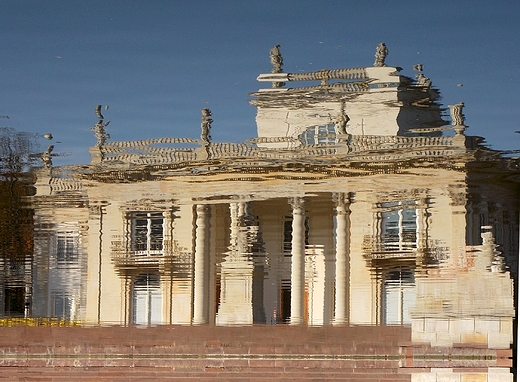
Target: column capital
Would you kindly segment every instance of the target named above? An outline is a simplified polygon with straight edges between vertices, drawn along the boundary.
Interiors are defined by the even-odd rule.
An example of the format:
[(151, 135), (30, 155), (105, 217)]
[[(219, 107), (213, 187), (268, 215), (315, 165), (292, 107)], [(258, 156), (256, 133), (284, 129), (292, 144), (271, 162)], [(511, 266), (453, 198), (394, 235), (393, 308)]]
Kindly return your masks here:
[(288, 201), (291, 206), (293, 210), (293, 212), (294, 214), (296, 210), (301, 209), (304, 207), (304, 198), (302, 197), (290, 197)]

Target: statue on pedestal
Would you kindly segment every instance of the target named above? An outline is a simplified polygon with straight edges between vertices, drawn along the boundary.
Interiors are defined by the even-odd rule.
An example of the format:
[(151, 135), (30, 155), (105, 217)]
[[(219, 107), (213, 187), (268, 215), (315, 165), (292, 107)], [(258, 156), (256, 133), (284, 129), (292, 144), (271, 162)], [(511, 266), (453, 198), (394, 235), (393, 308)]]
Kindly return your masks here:
[(374, 66), (377, 67), (381, 67), (386, 66), (385, 64), (385, 60), (389, 52), (384, 42), (382, 42), (377, 46), (376, 50)]
[(462, 110), (464, 106), (464, 102), (460, 102), (458, 103), (453, 105), (449, 105), (450, 113), (452, 121), (452, 126), (464, 126), (465, 120), (463, 113), (462, 115)]
[(202, 114), (201, 131), (201, 139), (203, 142), (205, 146), (209, 145), (211, 140), (210, 131), (211, 127), (211, 123), (214, 121), (211, 118), (212, 113), (211, 112), (208, 108), (204, 108), (200, 110)]
[[(270, 57), (271, 63), (273, 66), (271, 73), (282, 73), (283, 71), (282, 67), (283, 65), (283, 59), (280, 50), (280, 45), (275, 45), (270, 51)], [(273, 88), (279, 88), (283, 86), (285, 84), (282, 82), (273, 82)]]
[(421, 73), (420, 73), (415, 76), (417, 80), (417, 86), (425, 87), (430, 88), (431, 86), (431, 81), (428, 77)]
[(54, 148), (54, 145), (50, 145), (45, 152), (43, 152), (40, 159), (41, 159), (41, 161), (45, 167), (46, 168), (51, 168), (52, 166), (52, 156), (53, 156), (52, 152)]
[[(110, 121), (104, 122), (104, 117), (101, 113), (101, 105), (97, 105), (95, 109), (96, 114), (98, 118), (98, 121), (91, 130), (94, 130), (94, 134), (97, 140), (95, 147), (100, 148), (105, 144), (106, 140), (110, 138), (110, 134), (106, 133), (105, 127), (109, 125)], [(107, 105), (104, 109), (108, 109)]]
[(336, 133), (339, 134), (348, 134), (346, 130), (346, 128), (347, 124), (350, 119), (347, 114), (344, 113), (344, 111), (340, 111), (342, 112), (338, 113), (335, 119), (335, 125)]

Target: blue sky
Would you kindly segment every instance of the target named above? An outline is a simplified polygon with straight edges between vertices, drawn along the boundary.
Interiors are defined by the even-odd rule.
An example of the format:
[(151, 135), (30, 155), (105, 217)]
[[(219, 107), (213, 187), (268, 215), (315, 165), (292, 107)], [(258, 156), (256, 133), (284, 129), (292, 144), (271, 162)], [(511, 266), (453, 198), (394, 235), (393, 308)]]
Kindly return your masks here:
[(295, 1), (246, 1), (242, 0), (200, 1), (129, 0), (49, 1), (0, 0), (0, 126), (38, 133), (53, 132), (56, 152), (72, 154), (55, 160), (55, 164), (89, 162), (88, 147), (96, 142), (90, 129), (97, 120), (93, 108), (98, 104), (111, 106), (104, 116), (111, 121), (108, 129), (113, 141), (168, 136), (199, 137), (200, 109), (208, 106), (213, 112), (212, 138), (216, 141), (240, 141), (256, 135), (255, 109), (248, 104), (249, 94), (263, 85), (256, 82), (257, 74), (270, 71), (269, 48), (280, 43), (284, 61), (284, 71), (289, 72), (373, 65), (375, 46), (383, 40), (389, 48), (388, 65), (402, 67), (405, 75), (413, 76), (412, 64), (422, 63), (426, 74), (443, 95), (442, 103), (446, 105), (464, 101), (468, 134), (484, 136), (493, 149), (511, 150), (520, 148), (518, 113), (520, 80), (517, 72), (520, 59), (518, 17), (520, 13), (520, 1), (407, 1), (349, 1), (343, 0)]

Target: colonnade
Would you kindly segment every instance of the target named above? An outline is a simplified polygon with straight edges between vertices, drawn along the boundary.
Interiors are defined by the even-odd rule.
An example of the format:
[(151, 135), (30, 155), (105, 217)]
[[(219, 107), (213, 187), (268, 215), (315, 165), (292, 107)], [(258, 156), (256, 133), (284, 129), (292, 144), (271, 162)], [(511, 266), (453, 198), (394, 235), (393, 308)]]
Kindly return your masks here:
[[(216, 255), (210, 244), (210, 237), (215, 230), (211, 222), (218, 225), (224, 219), (213, 219), (211, 204), (197, 204), (194, 208), (194, 225), (193, 306), (192, 324), (243, 325), (258, 323), (274, 323), (266, 317), (267, 306), (272, 303), (264, 300), (264, 296), (280, 296), (280, 290), (266, 293), (267, 288), (281, 288), (281, 281), (274, 283), (263, 281), (268, 279), (270, 273), (283, 272), (283, 270), (275, 269), (266, 257), (266, 253), (257, 249), (262, 246), (261, 228), (250, 212), (252, 203), (248, 200), (229, 203), (230, 218), (228, 251), (222, 255), (218, 276), (210, 276), (210, 265), (216, 261)], [(331, 295), (318, 297), (318, 306), (326, 301), (333, 301), (333, 311), (325, 324), (345, 324), (349, 322), (349, 202), (344, 193), (333, 194), (335, 206), (334, 221), (330, 223), (335, 229), (329, 234), (335, 238), (334, 249), (332, 253), (334, 264), (333, 274), (327, 274), (327, 278), (334, 283), (334, 288), (326, 288), (319, 292)], [(290, 317), (286, 317), (288, 324), (295, 325), (308, 323), (308, 304), (306, 291), (309, 281), (306, 277), (306, 206), (304, 197), (290, 197), (288, 201), (291, 213), (290, 274), (290, 301), (283, 301), (290, 304)], [(218, 279), (219, 288), (212, 288), (211, 282)], [(281, 317), (275, 313), (274, 321), (280, 321)], [(277, 304), (277, 311), (281, 310), (279, 297)], [(209, 313), (215, 311), (215, 318)], [(280, 253), (272, 255), (283, 255), (280, 247)], [(278, 243), (283, 248), (283, 242)]]

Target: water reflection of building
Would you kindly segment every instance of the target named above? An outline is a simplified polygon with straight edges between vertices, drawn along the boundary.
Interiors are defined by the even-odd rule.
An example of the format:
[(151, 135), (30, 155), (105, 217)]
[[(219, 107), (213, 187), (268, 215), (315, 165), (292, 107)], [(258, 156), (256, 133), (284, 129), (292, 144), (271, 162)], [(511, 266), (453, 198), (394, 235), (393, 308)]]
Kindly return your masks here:
[(17, 132), (10, 128), (2, 127), (0, 131), (0, 316), (21, 317), (30, 314), (30, 299), (33, 280), (33, 247), (34, 243), (33, 234), (34, 223), (33, 218), (33, 211), (27, 201), (27, 197), (33, 194), (33, 177), (28, 171), (29, 167), (35, 162), (35, 158), (31, 154), (35, 149), (36, 145), (35, 138), (32, 134)]
[[(257, 119), (258, 136), (263, 139), (259, 144), (270, 148), (295, 147), (312, 144), (334, 144), (346, 139), (349, 135), (379, 137), (404, 136), (411, 137), (423, 135), (434, 136), (442, 135), (438, 129), (444, 122), (441, 117), (441, 110), (436, 101), (439, 97), (438, 91), (431, 88), (431, 83), (415, 81), (399, 73), (401, 68), (385, 66), (375, 67), (329, 70), (308, 73), (284, 74), (284, 81), (303, 81), (320, 80), (321, 84), (292, 88), (261, 89), (253, 94), (254, 98), (250, 103), (258, 107)], [(278, 80), (282, 75), (260, 75), (258, 79), (262, 81)]]
[(86, 301), (83, 290), (87, 277), (88, 242), (87, 237), (90, 223), (87, 196), (79, 182), (52, 177), (52, 170), (43, 169), (35, 188), (44, 195), (33, 200), (33, 205), (35, 210), (34, 223), (34, 248), (32, 297), (30, 307), (30, 315), (36, 317), (55, 317), (60, 319), (73, 320), (81, 319), (85, 314)]
[[(360, 324), (411, 325), (416, 340), (434, 345), (449, 345), (459, 342), (478, 342), (507, 348), (512, 337), (513, 298), (512, 283), (505, 267), (497, 268), (497, 261), (511, 266), (518, 237), (518, 208), (515, 196), (499, 183), (481, 182), (486, 172), (489, 176), (507, 161), (493, 162), (491, 152), (479, 146), (476, 138), (465, 136), (461, 124), (452, 137), (440, 135), (445, 127), (430, 84), (395, 75), (397, 68), (381, 67), (305, 74), (323, 82), (319, 85), (294, 89), (279, 88), (255, 93), (259, 137), (244, 144), (215, 143), (193, 139), (169, 138), (132, 142), (104, 142), (91, 148), (93, 163), (89, 169), (78, 169), (69, 179), (58, 169), (40, 171), (35, 200), (36, 243), (33, 315), (56, 316), (89, 322), (131, 324), (201, 324), (234, 325), (283, 323), (317, 325)], [(269, 79), (284, 82), (291, 80), (291, 75), (280, 73)], [(480, 240), (482, 226), (492, 226)], [(488, 235), (500, 245), (500, 255)], [(330, 81), (339, 76), (337, 85)]]

